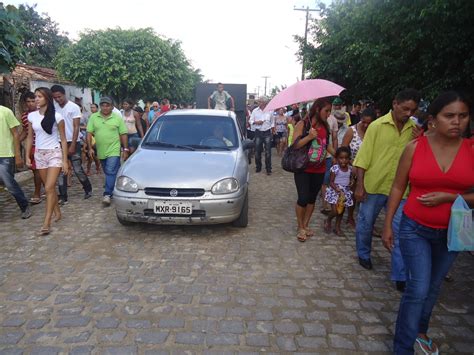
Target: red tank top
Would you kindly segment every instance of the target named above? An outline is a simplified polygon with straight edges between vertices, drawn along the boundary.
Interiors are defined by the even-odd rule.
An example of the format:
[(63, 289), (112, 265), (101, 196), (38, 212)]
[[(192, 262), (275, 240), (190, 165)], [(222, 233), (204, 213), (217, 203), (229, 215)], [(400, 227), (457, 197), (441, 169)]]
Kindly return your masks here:
[(418, 139), (409, 173), (410, 191), (406, 204), (404, 208), (404, 212), (408, 217), (425, 226), (438, 229), (444, 229), (448, 228), (452, 203), (446, 203), (433, 207), (428, 207), (421, 204), (417, 199), (420, 196), (432, 192), (444, 192), (456, 194), (460, 194), (465, 192), (474, 186), (474, 148), (470, 140), (464, 139), (454, 160), (448, 171), (444, 174), (439, 166), (429, 143), (427, 137), (423, 136)]
[[(326, 159), (324, 158), (321, 164), (317, 165), (315, 165), (309, 164), (307, 168), (303, 171), (306, 173), (325, 173), (326, 169)], [(317, 131), (317, 139), (319, 144), (322, 145), (326, 145), (327, 143), (327, 132), (324, 126), (316, 127), (314, 124), (313, 126)]]

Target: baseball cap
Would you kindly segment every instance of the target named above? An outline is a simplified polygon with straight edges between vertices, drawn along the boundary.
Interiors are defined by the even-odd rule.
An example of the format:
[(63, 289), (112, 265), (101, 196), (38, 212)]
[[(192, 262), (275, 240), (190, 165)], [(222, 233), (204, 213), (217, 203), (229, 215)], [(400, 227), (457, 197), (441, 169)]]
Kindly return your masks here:
[(111, 104), (112, 106), (113, 102), (112, 99), (110, 97), (104, 96), (105, 97), (101, 97), (99, 103), (99, 105), (105, 103)]
[(333, 100), (332, 104), (335, 105), (341, 105), (343, 104), (343, 100), (339, 97), (337, 97)]

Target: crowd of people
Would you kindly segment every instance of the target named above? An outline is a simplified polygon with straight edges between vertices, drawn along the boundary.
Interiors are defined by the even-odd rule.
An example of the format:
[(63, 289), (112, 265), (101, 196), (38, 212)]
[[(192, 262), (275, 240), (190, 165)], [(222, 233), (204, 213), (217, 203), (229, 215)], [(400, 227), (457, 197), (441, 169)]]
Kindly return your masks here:
[[(373, 269), (371, 254), (373, 235), (381, 235), (384, 245), (391, 253), (391, 277), (397, 289), (403, 293), (395, 331), (394, 350), (396, 354), (411, 354), (416, 343), (426, 354), (437, 354), (437, 346), (427, 335), (429, 320), (443, 281), (458, 254), (447, 249), (447, 232), (451, 205), (460, 194), (470, 206), (474, 206), (474, 144), (470, 137), (471, 104), (462, 94), (452, 91), (440, 94), (424, 111), (419, 108), (421, 96), (416, 89), (404, 89), (394, 97), (391, 110), (384, 115), (370, 102), (354, 102), (349, 112), (341, 98), (319, 98), (309, 106), (297, 104), (271, 112), (265, 110), (268, 100), (263, 98), (247, 110), (247, 137), (255, 140), (255, 172), (261, 173), (263, 153), (266, 175), (272, 175), (272, 146), (280, 158), (289, 149), (308, 148), (308, 164), (304, 170), (293, 174), (297, 195), (295, 209), (297, 226), (296, 239), (303, 243), (316, 234), (310, 227), (318, 196), (321, 192), (324, 233), (345, 237), (343, 215), (347, 209), (346, 225), (355, 227), (355, 246), (359, 265), (368, 270)], [(155, 101), (145, 108), (126, 98), (118, 110), (110, 97), (104, 97), (90, 107), (91, 115), (85, 115), (77, 104), (67, 99), (65, 89), (58, 84), (49, 88), (42, 87), (24, 95), (25, 111), (22, 117), (23, 131), (18, 131), (19, 122), (8, 108), (0, 106), (0, 178), (16, 200), (21, 211), (21, 218), (28, 219), (31, 215), (29, 204), (42, 203), (42, 188), (46, 197), (44, 222), (38, 233), (44, 235), (51, 233), (51, 221), (61, 219), (60, 207), (68, 202), (68, 178), (73, 172), (82, 186), (85, 200), (92, 196), (92, 186), (88, 177), (94, 162), (97, 173), (105, 176), (103, 205), (110, 205), (116, 178), (121, 162), (126, 159), (151, 125), (165, 112), (178, 108), (167, 100)], [(26, 149), (25, 164), (33, 171), (35, 190), (29, 201), (14, 178), (14, 170), (23, 164), (20, 152), (22, 141)], [(221, 84), (208, 98), (208, 108), (234, 110), (234, 101)], [(386, 212), (383, 232), (375, 230), (375, 222), (383, 207)]]

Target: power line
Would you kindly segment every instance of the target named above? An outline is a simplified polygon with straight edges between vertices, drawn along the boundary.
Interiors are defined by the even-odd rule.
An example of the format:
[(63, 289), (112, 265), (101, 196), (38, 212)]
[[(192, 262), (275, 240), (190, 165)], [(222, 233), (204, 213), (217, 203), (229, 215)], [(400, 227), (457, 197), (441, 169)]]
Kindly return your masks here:
[(311, 9), (307, 6), (306, 8), (298, 8), (294, 7), (295, 12), (296, 11), (305, 11), (306, 13), (305, 31), (304, 40), (304, 44), (302, 54), (302, 71), (301, 80), (305, 80), (305, 55), (307, 43), (308, 25), (309, 17), (309, 13), (311, 12), (320, 11), (320, 9), (319, 8)]
[(265, 98), (267, 94), (267, 79), (271, 77), (269, 76), (263, 76), (261, 77), (265, 79), (264, 94)]

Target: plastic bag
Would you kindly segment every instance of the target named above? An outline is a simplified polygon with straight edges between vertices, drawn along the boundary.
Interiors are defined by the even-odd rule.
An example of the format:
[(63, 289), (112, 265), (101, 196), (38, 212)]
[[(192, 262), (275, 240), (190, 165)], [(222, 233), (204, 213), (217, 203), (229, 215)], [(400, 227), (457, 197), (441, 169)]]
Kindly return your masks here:
[(339, 195), (336, 206), (336, 211), (338, 215), (342, 214), (344, 212), (346, 199), (345, 196), (344, 192), (341, 191), (339, 194)]
[(448, 251), (474, 251), (474, 235), (473, 212), (469, 207), (461, 195), (459, 195), (456, 199), (451, 208), (451, 215), (448, 228)]

